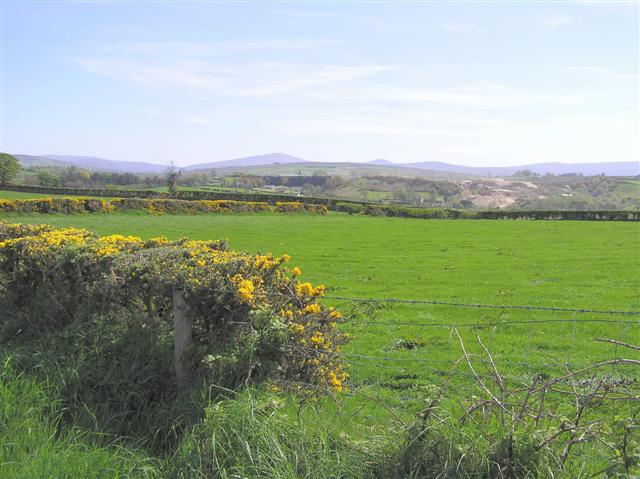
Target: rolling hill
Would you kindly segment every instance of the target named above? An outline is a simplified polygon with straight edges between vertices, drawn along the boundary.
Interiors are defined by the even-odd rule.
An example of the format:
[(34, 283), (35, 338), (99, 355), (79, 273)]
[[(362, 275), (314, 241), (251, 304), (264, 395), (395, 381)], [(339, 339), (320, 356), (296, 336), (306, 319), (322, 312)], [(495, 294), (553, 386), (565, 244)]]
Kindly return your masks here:
[[(227, 160), (193, 164), (180, 168), (187, 172), (216, 169), (225, 173), (238, 172), (261, 175), (286, 174), (312, 174), (316, 172), (325, 172), (329, 174), (351, 176), (363, 176), (367, 175), (455, 177), (496, 176), (510, 176), (520, 170), (529, 170), (541, 175), (549, 173), (557, 175), (571, 173), (576, 173), (588, 176), (604, 174), (608, 176), (640, 176), (640, 162), (561, 163), (540, 163), (505, 167), (485, 166), (468, 166), (430, 161), (401, 164), (379, 159), (364, 163), (348, 162), (313, 162), (283, 153), (266, 154)], [(89, 156), (57, 155), (34, 155), (14, 154), (24, 167), (35, 167), (39, 166), (62, 167), (73, 165), (91, 170), (155, 174), (166, 172), (167, 165), (140, 162), (118, 161)]]
[(206, 163), (193, 165), (182, 168), (186, 171), (209, 169), (236, 167), (249, 167), (270, 165), (283, 164), (312, 163), (299, 158), (283, 153), (270, 153), (272, 154), (267, 154), (228, 160)]
[(516, 171), (529, 170), (541, 175), (549, 173), (557, 175), (572, 173), (578, 173), (588, 176), (599, 175), (603, 173), (608, 176), (636, 176), (640, 174), (640, 162), (611, 162), (589, 163), (542, 163), (502, 167), (474, 167), (437, 162), (423, 162), (404, 164), (403, 166), (416, 168), (484, 176), (512, 176)]

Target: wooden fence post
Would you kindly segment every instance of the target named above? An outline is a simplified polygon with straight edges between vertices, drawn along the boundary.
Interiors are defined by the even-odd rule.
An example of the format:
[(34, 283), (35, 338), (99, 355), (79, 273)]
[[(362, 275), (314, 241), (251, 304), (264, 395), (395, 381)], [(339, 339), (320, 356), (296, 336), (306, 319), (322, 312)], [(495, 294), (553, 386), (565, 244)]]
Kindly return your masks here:
[(184, 386), (191, 380), (192, 356), (192, 352), (191, 348), (193, 343), (192, 332), (192, 322), (187, 310), (187, 305), (183, 295), (183, 291), (175, 288), (172, 293), (174, 324), (175, 364), (175, 370), (178, 386)]

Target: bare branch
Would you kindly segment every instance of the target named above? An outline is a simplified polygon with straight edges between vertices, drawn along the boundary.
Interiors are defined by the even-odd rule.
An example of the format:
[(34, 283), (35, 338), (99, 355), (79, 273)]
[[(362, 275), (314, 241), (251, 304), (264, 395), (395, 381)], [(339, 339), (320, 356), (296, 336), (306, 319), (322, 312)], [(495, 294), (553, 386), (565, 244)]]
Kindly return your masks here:
[(640, 351), (640, 346), (635, 345), (627, 343), (613, 339), (605, 338), (598, 338), (594, 341), (611, 343), (616, 345)]

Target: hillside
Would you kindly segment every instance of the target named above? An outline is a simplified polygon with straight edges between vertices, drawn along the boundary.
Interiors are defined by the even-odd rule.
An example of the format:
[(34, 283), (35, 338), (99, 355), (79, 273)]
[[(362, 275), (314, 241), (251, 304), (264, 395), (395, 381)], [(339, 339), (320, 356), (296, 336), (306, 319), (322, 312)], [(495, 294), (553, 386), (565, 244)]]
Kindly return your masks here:
[(273, 153), (267, 154), (229, 160), (206, 163), (192, 165), (184, 168), (185, 171), (189, 171), (209, 169), (225, 168), (232, 167), (248, 167), (279, 164), (305, 163), (305, 160), (283, 153)]
[(27, 155), (19, 154), (13, 155), (18, 159), (23, 168), (40, 167), (65, 167), (73, 165), (69, 162), (58, 160), (52, 159), (42, 156)]
[(86, 156), (54, 155), (43, 155), (42, 157), (46, 159), (62, 162), (93, 170), (104, 171), (113, 171), (137, 173), (159, 173), (167, 169), (165, 165), (161, 165), (141, 162), (115, 161), (96, 157)]
[[(379, 175), (406, 177), (463, 178), (481, 176), (513, 176), (517, 171), (529, 170), (539, 175), (552, 174), (557, 175), (574, 173), (586, 176), (592, 176), (604, 174), (608, 176), (640, 176), (640, 162), (562, 163), (541, 163), (502, 167), (490, 166), (465, 166), (432, 161), (408, 163), (393, 163), (387, 160), (379, 159), (364, 163), (352, 162), (320, 162), (310, 161), (283, 153), (272, 153), (228, 160), (191, 164), (180, 168), (186, 172), (218, 169), (222, 175), (238, 172), (248, 174), (263, 175), (294, 174), (309, 175), (319, 171), (334, 175), (353, 177)], [(156, 174), (164, 172), (168, 165), (143, 162), (118, 161), (89, 156), (59, 155), (33, 155), (15, 154), (24, 167), (50, 166), (48, 167), (73, 165), (95, 171), (103, 171)]]
[(542, 163), (503, 167), (483, 166), (474, 167), (427, 161), (428, 162), (410, 163), (402, 166), (424, 169), (452, 172), (471, 175), (488, 176), (513, 176), (517, 171), (528, 170), (540, 175), (551, 174), (558, 175), (576, 173), (586, 176), (590, 176), (599, 175), (603, 173), (608, 176), (635, 176), (640, 174), (640, 162), (611, 162), (589, 163)]

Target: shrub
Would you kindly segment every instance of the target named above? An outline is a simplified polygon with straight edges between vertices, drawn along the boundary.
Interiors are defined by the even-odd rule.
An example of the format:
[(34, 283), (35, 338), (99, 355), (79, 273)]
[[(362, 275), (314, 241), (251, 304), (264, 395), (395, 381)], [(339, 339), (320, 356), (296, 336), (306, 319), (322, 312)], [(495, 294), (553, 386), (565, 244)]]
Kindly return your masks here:
[[(99, 199), (75, 197), (71, 198), (51, 198), (20, 200), (0, 200), (0, 212), (39, 213), (60, 213), (69, 214), (89, 212), (132, 211), (140, 211), (155, 214), (186, 214), (209, 213), (255, 213), (272, 211), (270, 205), (264, 202), (226, 200), (195, 200), (128, 198), (116, 198), (110, 201)], [(277, 203), (275, 211), (287, 213), (298, 213), (327, 214), (327, 208), (323, 205), (296, 203)]]
[(0, 226), (0, 270), (4, 294), (0, 295), (0, 307), (7, 311), (0, 324), (0, 338), (32, 338), (64, 330), (74, 325), (95, 322), (96, 318), (106, 315), (141, 318), (136, 320), (140, 324), (172, 324), (171, 303), (174, 292), (179, 291), (188, 305), (195, 340), (192, 370), (204, 377), (242, 369), (243, 378), (233, 375), (225, 379), (231, 388), (242, 380), (270, 378), (276, 381), (341, 391), (348, 376), (340, 363), (340, 345), (347, 338), (337, 330), (336, 323), (342, 319), (340, 313), (319, 303), (325, 288), (297, 281), (298, 268), (292, 269), (293, 277), (288, 277), (285, 265), (289, 256), (253, 255), (230, 251), (222, 241), (169, 241), (162, 237), (144, 241), (137, 237), (117, 235), (99, 237), (85, 230), (72, 228), (57, 229), (46, 225), (26, 226), (2, 222)]
[(342, 202), (337, 202), (334, 207), (336, 211), (349, 213), (350, 214), (363, 214), (365, 211), (365, 207), (361, 204)]
[(300, 202), (276, 202), (275, 207), (277, 212), (286, 213), (298, 213), (302, 212), (318, 214), (327, 214), (327, 207), (323, 205), (302, 203)]
[(94, 199), (79, 197), (72, 197), (70, 198), (51, 198), (16, 200), (0, 200), (0, 212), (40, 213), (59, 213), (70, 214), (88, 212), (105, 212), (111, 210), (109, 202), (101, 199)]

